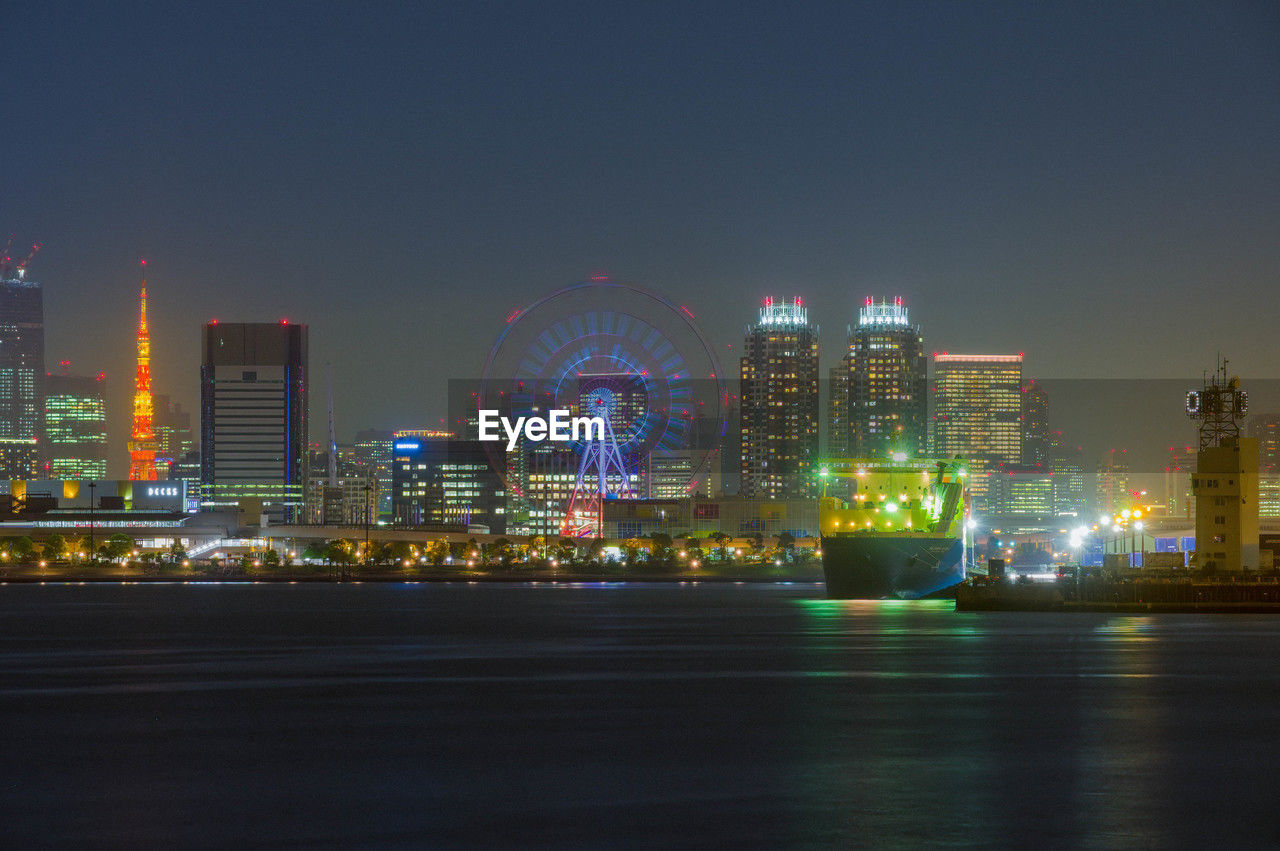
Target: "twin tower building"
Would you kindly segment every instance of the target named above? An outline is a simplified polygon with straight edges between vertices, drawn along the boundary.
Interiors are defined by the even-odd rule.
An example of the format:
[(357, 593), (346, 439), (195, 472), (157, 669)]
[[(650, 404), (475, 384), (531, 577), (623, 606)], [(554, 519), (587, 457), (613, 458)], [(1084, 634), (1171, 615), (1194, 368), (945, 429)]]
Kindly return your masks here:
[[(743, 495), (768, 498), (805, 497), (818, 493), (819, 458), (862, 458), (883, 462), (933, 456), (948, 458), (961, 455), (970, 461), (973, 498), (980, 503), (985, 494), (985, 473), (1001, 465), (1023, 463), (1025, 429), (1022, 354), (955, 355), (947, 353), (926, 354), (920, 326), (913, 323), (901, 296), (885, 302), (867, 298), (847, 331), (847, 342), (840, 362), (829, 371), (825, 395), (820, 387), (819, 326), (809, 320), (809, 309), (799, 297), (792, 301), (766, 298), (756, 324), (748, 326), (740, 369), (740, 476)], [(932, 406), (929, 379), (929, 358), (934, 360)]]

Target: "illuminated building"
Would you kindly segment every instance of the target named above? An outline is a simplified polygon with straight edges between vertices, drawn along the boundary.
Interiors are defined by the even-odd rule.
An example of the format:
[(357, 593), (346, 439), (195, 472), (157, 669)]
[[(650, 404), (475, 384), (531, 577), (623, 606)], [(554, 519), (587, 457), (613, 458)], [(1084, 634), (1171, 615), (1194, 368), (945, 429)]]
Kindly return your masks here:
[(509, 466), (520, 470), (519, 484), (521, 491), (518, 499), (508, 499), (508, 505), (514, 507), (514, 516), (508, 518), (508, 530), (522, 534), (560, 537), (567, 508), (571, 502), (577, 483), (577, 474), (580, 464), (580, 456), (564, 446), (545, 441), (541, 443), (523, 445), (510, 455), (521, 460)]
[(201, 488), (201, 458), (198, 449), (187, 452), (171, 464), (168, 480), (182, 482), (188, 499), (188, 511), (198, 511), (199, 507)]
[[(308, 524), (350, 525), (364, 523), (367, 517), (372, 522), (377, 520), (377, 505), (382, 495), (377, 478), (360, 470), (356, 462), (354, 447), (338, 445), (323, 449), (313, 446), (307, 451), (307, 471), (305, 479), (303, 521)], [(330, 480), (329, 454), (332, 447), (335, 456), (334, 479)]]
[(1198, 569), (1219, 573), (1236, 573), (1260, 568), (1260, 542), (1258, 518), (1259, 444), (1256, 438), (1240, 436), (1239, 421), (1247, 411), (1247, 395), (1240, 389), (1238, 377), (1228, 378), (1224, 361), (1212, 378), (1206, 380), (1202, 390), (1187, 393), (1187, 414), (1200, 422), (1196, 470), (1192, 478), (1196, 517), (1196, 549), (1190, 562)]
[(1250, 436), (1257, 441), (1260, 467), (1259, 494), (1259, 510), (1260, 516), (1269, 518), (1280, 517), (1280, 413), (1255, 415), (1250, 422)]
[(381, 496), (378, 478), (359, 475), (339, 476), (333, 484), (328, 483), (327, 475), (310, 477), (307, 481), (307, 490), (305, 496), (305, 523), (315, 525), (360, 525), (366, 522), (376, 523), (378, 506)]
[(1041, 465), (1000, 465), (993, 470), (988, 480), (988, 501), (990, 513), (998, 518), (1000, 525), (1012, 533), (1019, 533), (1046, 530), (1056, 516), (1054, 475)]
[(767, 298), (761, 308), (758, 323), (747, 328), (743, 357), (740, 362), (741, 392), (741, 489), (744, 496), (774, 498), (812, 496), (817, 490), (815, 463), (819, 453), (819, 327), (810, 323), (800, 297), (790, 303)]
[(356, 465), (361, 475), (376, 477), (379, 484), (380, 498), (378, 512), (378, 517), (382, 519), (392, 518), (393, 468), (392, 448), (393, 433), (389, 431), (373, 430), (363, 430), (356, 434), (353, 444)]
[(934, 455), (941, 457), (962, 456), (970, 463), (970, 491), (973, 503), (979, 510), (987, 510), (987, 480), (991, 471), (1000, 464), (1011, 466), (1020, 463), (1022, 448), (1022, 355), (958, 355), (934, 353)]
[(45, 364), (42, 286), (25, 278), (25, 261), (14, 267), (7, 256), (0, 256), (0, 478), (23, 478), (36, 473), (40, 463), (40, 439), (42, 435), (44, 410), (43, 386)]
[(1192, 446), (1169, 447), (1169, 457), (1164, 470), (1164, 502), (1168, 516), (1191, 520), (1194, 516), (1194, 500), (1191, 489), (1191, 482), (1196, 464), (1196, 451)]
[(1098, 467), (1097, 476), (1097, 498), (1096, 507), (1101, 513), (1114, 514), (1128, 507), (1131, 500), (1130, 485), (1130, 467), (1128, 462), (1127, 449), (1113, 449), (1103, 455)]
[(701, 481), (693, 482), (696, 472), (704, 466), (708, 450), (688, 449), (650, 453), (644, 477), (649, 497), (655, 499), (678, 498), (690, 495), (712, 496), (722, 491), (719, 467), (709, 467), (705, 470)]
[(173, 465), (193, 450), (195, 446), (190, 412), (183, 409), (179, 403), (173, 401), (166, 395), (153, 395), (154, 406), (153, 431), (155, 437), (157, 478), (162, 479), (176, 478), (171, 471)]
[(154, 429), (154, 413), (150, 372), (150, 339), (147, 312), (146, 281), (144, 277), (141, 287), (139, 321), (137, 333), (137, 361), (131, 437), (129, 442), (130, 462), (129, 479), (136, 481), (153, 481), (157, 479), (156, 448)]
[(201, 377), (201, 470), (202, 503), (207, 506), (236, 506), (258, 509), (275, 520), (295, 521), (302, 512), (308, 429), (308, 326), (290, 323), (212, 323), (204, 326)]
[(739, 542), (739, 546), (752, 546), (757, 535), (765, 547), (777, 546), (776, 536), (786, 532), (798, 541), (817, 538), (819, 526), (818, 501), (810, 498), (766, 499), (736, 496), (711, 498), (695, 495), (683, 498), (626, 500), (607, 500), (604, 509), (604, 538), (614, 541), (663, 533), (674, 536), (678, 547), (686, 536), (697, 539), (704, 550), (714, 549), (717, 543), (709, 536), (716, 532), (723, 532)]
[(1083, 447), (1073, 447), (1063, 446), (1060, 441), (1061, 437), (1059, 432), (1050, 444), (1048, 459), (1045, 466), (1054, 479), (1053, 513), (1059, 517), (1084, 517), (1087, 511), (1086, 482)]
[(912, 324), (902, 298), (897, 296), (892, 302), (876, 302), (869, 297), (860, 309), (856, 327), (850, 325), (847, 351), (840, 364), (830, 371), (829, 432), (828, 446), (830, 454), (838, 457), (887, 458), (898, 452), (916, 458), (926, 454), (928, 431), (927, 406), (927, 362), (919, 326)]
[[(481, 441), (457, 439), (451, 433), (426, 430), (396, 431), (392, 442), (393, 463), (393, 518), (395, 523), (405, 525), (484, 526), (492, 534), (505, 534), (507, 530), (505, 485), (491, 465), (489, 451)], [(554, 519), (557, 528), (563, 516), (563, 503)]]
[[(580, 374), (577, 378), (577, 393), (572, 412), (573, 416), (603, 416), (607, 421), (604, 440), (586, 444), (581, 450), (574, 491), (565, 505), (565, 519), (560, 531), (572, 538), (587, 529), (599, 529), (600, 500), (607, 498), (633, 498), (647, 494), (649, 489), (650, 457), (640, 457), (640, 450), (647, 438), (646, 429), (653, 426), (653, 420), (648, 418), (648, 390), (643, 376), (627, 373)], [(611, 460), (621, 464), (610, 477)], [(602, 475), (606, 483), (602, 493), (600, 483)]]
[(1049, 409), (1047, 395), (1042, 385), (1031, 379), (1024, 384), (1023, 391), (1022, 420), (1022, 464), (1027, 465), (1044, 464), (1049, 460), (1053, 437), (1049, 427)]
[(103, 376), (80, 376), (60, 374), (46, 376), (45, 413), (49, 475), (57, 479), (104, 479), (107, 474), (107, 452), (106, 411)]

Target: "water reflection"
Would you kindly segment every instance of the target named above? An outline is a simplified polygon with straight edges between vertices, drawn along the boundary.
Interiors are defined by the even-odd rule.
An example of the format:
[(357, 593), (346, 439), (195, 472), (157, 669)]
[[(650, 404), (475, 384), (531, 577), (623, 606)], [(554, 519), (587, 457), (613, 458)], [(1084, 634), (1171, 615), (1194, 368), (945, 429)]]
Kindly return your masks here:
[(1268, 754), (1278, 752), (1276, 698), (1280, 691), (1280, 620), (1256, 617), (955, 613), (949, 602), (828, 602), (816, 586), (465, 583), (340, 586), (0, 586), (0, 720), (7, 730), (6, 793), (0, 799), (9, 844), (82, 843), (173, 845), (196, 834), (209, 844), (586, 844), (1083, 845), (1258, 844), (1275, 839)]

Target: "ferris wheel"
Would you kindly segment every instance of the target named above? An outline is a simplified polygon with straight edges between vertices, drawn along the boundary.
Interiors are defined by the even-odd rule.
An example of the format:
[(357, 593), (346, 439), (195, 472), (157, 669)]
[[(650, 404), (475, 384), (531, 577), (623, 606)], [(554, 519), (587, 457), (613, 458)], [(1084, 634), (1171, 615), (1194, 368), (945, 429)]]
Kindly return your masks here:
[[(725, 428), (726, 386), (714, 351), (703, 335), (691, 310), (638, 286), (597, 278), (558, 290), (507, 316), (506, 327), (487, 356), (476, 400), (481, 408), (499, 408), (513, 417), (534, 415), (558, 408), (605, 421), (604, 439), (579, 439), (556, 447), (523, 445), (519, 452), (560, 452), (574, 471), (572, 492), (564, 501), (561, 534), (581, 537), (600, 533), (604, 500), (687, 494), (704, 485), (715, 463)], [(526, 487), (523, 459), (493, 458), (511, 493), (521, 498)]]

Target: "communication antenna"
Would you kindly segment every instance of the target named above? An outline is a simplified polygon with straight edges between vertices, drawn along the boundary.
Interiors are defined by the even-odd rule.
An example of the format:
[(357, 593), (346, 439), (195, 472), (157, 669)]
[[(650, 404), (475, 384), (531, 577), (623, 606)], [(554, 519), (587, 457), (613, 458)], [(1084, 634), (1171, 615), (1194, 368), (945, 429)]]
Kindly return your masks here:
[(1218, 367), (1212, 378), (1205, 377), (1202, 389), (1190, 391), (1186, 394), (1186, 412), (1191, 419), (1200, 421), (1199, 432), (1199, 450), (1222, 445), (1223, 439), (1240, 437), (1240, 420), (1247, 413), (1248, 403), (1247, 393), (1240, 388), (1239, 376), (1228, 376), (1228, 360), (1219, 358)]
[(326, 375), (328, 395), (328, 448), (327, 457), (328, 486), (337, 488), (337, 456), (336, 433), (334, 418), (334, 406), (332, 380), (330, 364), (326, 362)]

